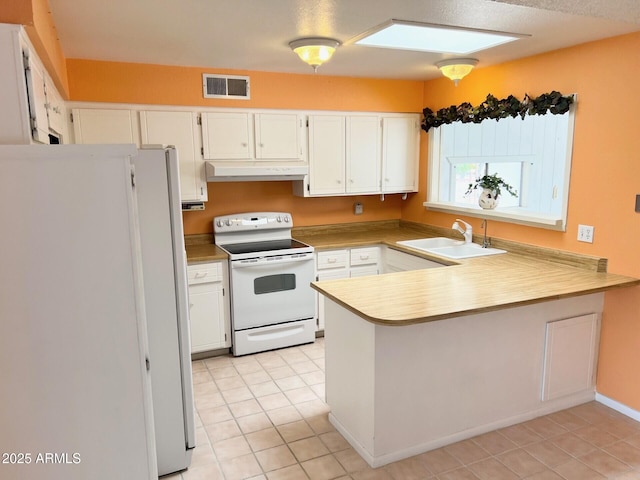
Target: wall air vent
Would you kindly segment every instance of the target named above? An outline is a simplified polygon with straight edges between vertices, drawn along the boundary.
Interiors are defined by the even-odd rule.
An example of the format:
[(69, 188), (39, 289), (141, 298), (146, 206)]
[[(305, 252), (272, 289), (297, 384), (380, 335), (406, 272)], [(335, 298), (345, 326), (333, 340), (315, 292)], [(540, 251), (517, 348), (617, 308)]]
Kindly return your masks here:
[(203, 92), (204, 98), (248, 99), (250, 99), (249, 76), (238, 76), (203, 74)]

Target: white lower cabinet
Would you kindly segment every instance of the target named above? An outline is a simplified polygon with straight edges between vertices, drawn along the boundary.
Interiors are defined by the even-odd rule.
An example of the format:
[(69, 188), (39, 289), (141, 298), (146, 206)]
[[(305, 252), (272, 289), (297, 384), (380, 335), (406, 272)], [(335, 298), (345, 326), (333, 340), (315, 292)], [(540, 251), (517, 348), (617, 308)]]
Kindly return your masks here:
[[(316, 279), (319, 281), (372, 275), (376, 275), (380, 273), (380, 246), (373, 246), (371, 247), (362, 247), (347, 249), (332, 250), (317, 252), (316, 257)], [(324, 330), (324, 325), (325, 319), (323, 302), (318, 301), (318, 294), (316, 294), (317, 316), (318, 319), (317, 330)]]
[(382, 273), (391, 273), (395, 272), (415, 270), (431, 268), (442, 267), (443, 265), (439, 263), (399, 251), (385, 246), (383, 252)]
[(375, 247), (354, 248), (350, 250), (350, 268), (349, 277), (358, 277), (372, 275), (376, 275), (380, 273), (379, 262), (380, 264), (380, 247), (374, 246)]
[[(316, 253), (316, 280), (320, 281), (359, 277), (380, 274), (440, 267), (442, 264), (406, 253), (384, 246), (375, 245), (373, 246), (321, 251)], [(319, 302), (319, 294), (316, 294), (317, 314), (318, 321), (317, 330), (324, 330), (325, 323), (324, 302)]]
[(215, 262), (189, 265), (187, 269), (188, 275), (190, 321), (191, 327), (191, 353), (197, 353), (217, 349), (231, 347), (230, 314), (230, 306), (228, 292), (228, 271), (225, 260)]
[(542, 400), (546, 401), (569, 395), (595, 387), (595, 380), (599, 331), (599, 314), (594, 313), (546, 323), (545, 349)]

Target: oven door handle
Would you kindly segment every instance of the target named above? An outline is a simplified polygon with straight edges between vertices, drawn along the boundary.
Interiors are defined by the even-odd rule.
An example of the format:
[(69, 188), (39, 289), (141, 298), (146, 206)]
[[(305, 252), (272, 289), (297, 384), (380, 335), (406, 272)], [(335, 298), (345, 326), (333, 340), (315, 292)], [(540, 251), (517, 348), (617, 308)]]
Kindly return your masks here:
[(289, 255), (264, 257), (256, 259), (234, 260), (230, 262), (232, 269), (243, 268), (249, 268), (259, 266), (275, 266), (290, 263), (304, 262), (313, 261), (314, 257), (312, 252), (307, 254)]

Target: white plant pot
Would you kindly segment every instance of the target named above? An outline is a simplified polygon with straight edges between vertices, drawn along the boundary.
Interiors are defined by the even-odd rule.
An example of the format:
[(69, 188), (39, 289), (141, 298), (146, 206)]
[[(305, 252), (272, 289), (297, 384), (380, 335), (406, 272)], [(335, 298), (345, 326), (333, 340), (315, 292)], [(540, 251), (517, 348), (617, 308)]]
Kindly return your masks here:
[(480, 207), (484, 209), (495, 209), (498, 204), (498, 198), (493, 190), (486, 188), (485, 187), (479, 197), (479, 201), (478, 202)]

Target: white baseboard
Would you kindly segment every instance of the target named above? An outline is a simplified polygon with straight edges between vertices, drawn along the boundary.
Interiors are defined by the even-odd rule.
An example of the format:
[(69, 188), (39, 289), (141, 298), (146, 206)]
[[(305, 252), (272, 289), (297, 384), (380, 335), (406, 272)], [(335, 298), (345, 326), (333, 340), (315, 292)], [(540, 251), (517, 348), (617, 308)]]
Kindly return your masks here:
[(605, 396), (599, 393), (596, 393), (595, 400), (600, 403), (617, 411), (635, 420), (640, 422), (640, 411), (635, 410), (623, 404)]
[(366, 449), (361, 444), (330, 411), (328, 417), (330, 422), (356, 451), (371, 467), (375, 468), (438, 448), (492, 431), (527, 421), (535, 418), (589, 402), (594, 400), (595, 392), (592, 390), (540, 403), (537, 408), (509, 417), (500, 419), (457, 432), (381, 455), (374, 455)]

